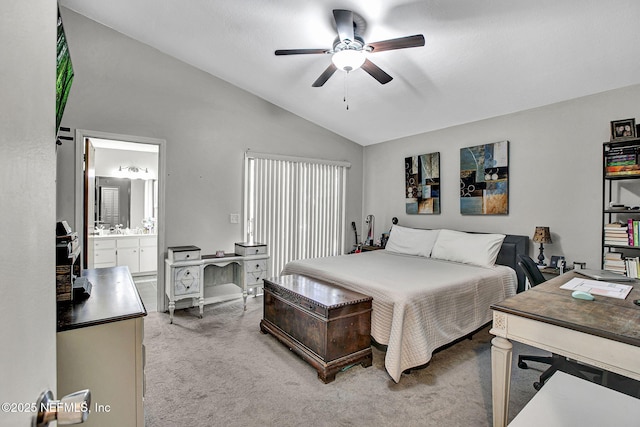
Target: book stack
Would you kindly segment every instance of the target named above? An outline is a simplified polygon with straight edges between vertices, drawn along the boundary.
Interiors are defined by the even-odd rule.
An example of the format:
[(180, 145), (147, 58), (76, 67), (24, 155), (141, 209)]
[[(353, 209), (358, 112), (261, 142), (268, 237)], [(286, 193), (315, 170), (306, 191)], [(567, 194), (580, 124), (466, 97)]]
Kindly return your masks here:
[[(609, 245), (624, 246), (629, 245), (634, 246), (632, 245), (633, 231), (629, 231), (629, 226), (633, 227), (633, 223), (630, 219), (627, 224), (619, 223), (611, 223), (604, 226), (604, 244)], [(634, 244), (637, 240), (633, 240)]]
[(633, 144), (617, 147), (612, 147), (605, 153), (605, 170), (607, 176), (617, 176), (640, 175), (640, 144)]
[(640, 247), (640, 237), (639, 233), (640, 229), (640, 223), (638, 220), (628, 219), (627, 221), (628, 243), (629, 246)]
[(639, 257), (629, 257), (625, 259), (626, 273), (627, 277), (637, 278), (639, 277), (640, 259)]
[(626, 274), (626, 261), (623, 257), (623, 254), (618, 252), (609, 252), (605, 254), (604, 261), (604, 269), (613, 272), (621, 274)]

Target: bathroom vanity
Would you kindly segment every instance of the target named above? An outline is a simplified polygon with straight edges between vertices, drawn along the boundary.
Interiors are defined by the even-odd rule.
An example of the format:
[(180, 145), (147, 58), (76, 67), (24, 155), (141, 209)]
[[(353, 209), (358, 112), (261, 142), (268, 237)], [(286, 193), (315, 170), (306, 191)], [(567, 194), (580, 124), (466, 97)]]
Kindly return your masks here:
[(121, 266), (128, 266), (131, 274), (141, 274), (145, 273), (154, 274), (157, 270), (157, 260), (158, 256), (157, 245), (157, 234), (108, 234), (102, 235), (89, 236), (88, 268), (99, 268)]

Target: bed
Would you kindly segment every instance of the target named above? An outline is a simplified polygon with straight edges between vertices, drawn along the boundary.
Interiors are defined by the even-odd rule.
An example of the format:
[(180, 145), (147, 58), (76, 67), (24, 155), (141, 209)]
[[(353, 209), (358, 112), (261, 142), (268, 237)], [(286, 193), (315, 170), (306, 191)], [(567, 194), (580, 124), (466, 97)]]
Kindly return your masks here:
[(524, 289), (524, 277), (516, 267), (518, 254), (528, 254), (529, 240), (527, 236), (467, 233), (450, 230), (419, 230), (393, 225), (386, 249), (347, 255), (291, 261), (284, 268), (281, 274), (298, 274), (327, 281), (373, 297), (371, 333), (373, 339), (386, 347), (385, 368), (395, 382), (399, 382), (403, 371), (429, 363), (434, 351), (473, 332), (491, 321), (490, 305), (503, 300)]

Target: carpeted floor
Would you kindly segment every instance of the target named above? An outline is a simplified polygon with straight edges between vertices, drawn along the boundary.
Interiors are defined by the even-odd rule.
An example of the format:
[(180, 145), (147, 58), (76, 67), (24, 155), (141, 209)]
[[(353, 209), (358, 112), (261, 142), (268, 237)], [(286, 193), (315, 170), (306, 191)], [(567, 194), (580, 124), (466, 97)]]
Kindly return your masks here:
[[(491, 426), (491, 380), (490, 335), (486, 327), (469, 340), (464, 340), (434, 355), (428, 367), (403, 376), (398, 384), (394, 383), (384, 369), (384, 353), (374, 348), (373, 366), (365, 369), (357, 365), (337, 374), (335, 381), (326, 385), (317, 379), (316, 371), (270, 335), (262, 335), (258, 326), (262, 316), (262, 298), (249, 298), (247, 311), (243, 313), (241, 300), (205, 306), (204, 319), (197, 318), (198, 309), (176, 310), (174, 324), (169, 324), (168, 313), (151, 312), (145, 319), (146, 373), (145, 417), (147, 426), (300, 426)], [(511, 388), (510, 421), (536, 392), (532, 385), (543, 368), (522, 370), (514, 365)], [(530, 354), (545, 354), (539, 350), (514, 342), (514, 360), (520, 351)]]

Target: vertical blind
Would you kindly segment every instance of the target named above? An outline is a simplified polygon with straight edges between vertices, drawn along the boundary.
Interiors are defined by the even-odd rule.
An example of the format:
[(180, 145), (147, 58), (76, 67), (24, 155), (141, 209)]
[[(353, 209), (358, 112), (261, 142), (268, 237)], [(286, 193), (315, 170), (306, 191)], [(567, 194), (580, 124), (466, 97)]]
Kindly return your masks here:
[(245, 189), (244, 220), (246, 240), (267, 244), (270, 253), (269, 268), (270, 274), (275, 275), (279, 274), (285, 264), (291, 260), (343, 254), (345, 227), (345, 207), (346, 171), (350, 164), (345, 162), (335, 162), (256, 153), (245, 153)]

